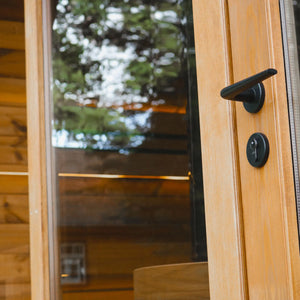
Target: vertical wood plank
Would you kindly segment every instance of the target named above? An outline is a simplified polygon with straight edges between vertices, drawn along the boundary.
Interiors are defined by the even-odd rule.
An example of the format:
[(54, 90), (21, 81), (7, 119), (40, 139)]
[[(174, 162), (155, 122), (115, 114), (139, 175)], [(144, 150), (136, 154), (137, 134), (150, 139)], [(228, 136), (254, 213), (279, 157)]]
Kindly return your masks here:
[(236, 146), (235, 109), (234, 105), (220, 98), (220, 90), (231, 82), (230, 47), (228, 32), (226, 1), (200, 1), (194, 0), (193, 4), (196, 50), (196, 57), (200, 118), (201, 142), (203, 168), (205, 205), (208, 251), (208, 257), (210, 292), (211, 300), (239, 300), (248, 298), (243, 242), (243, 229), (241, 212), (238, 156)]
[(27, 92), (28, 140), (29, 193), (30, 223), (30, 243), (31, 265), (31, 272), (32, 300), (46, 300), (50, 299), (49, 290), (49, 264), (48, 241), (48, 223), (47, 200), (46, 172), (45, 133), (44, 82), (43, 49), (43, 39), (42, 0), (25, 0), (25, 24), (26, 64)]
[[(258, 114), (248, 114), (241, 105), (237, 107), (237, 121), (242, 191), (246, 255), (249, 292), (250, 299), (268, 300), (279, 299), (299, 299), (299, 276), (300, 272), (298, 239), (292, 164), (284, 68), (279, 7), (279, 1), (273, 0), (228, 0), (232, 43), (234, 81), (237, 81), (270, 67), (278, 69), (278, 75), (264, 82), (266, 93), (265, 105)], [(267, 163), (262, 169), (256, 169), (250, 166), (245, 155), (245, 147), (250, 136), (253, 132), (262, 132), (268, 137), (270, 145), (270, 155)]]

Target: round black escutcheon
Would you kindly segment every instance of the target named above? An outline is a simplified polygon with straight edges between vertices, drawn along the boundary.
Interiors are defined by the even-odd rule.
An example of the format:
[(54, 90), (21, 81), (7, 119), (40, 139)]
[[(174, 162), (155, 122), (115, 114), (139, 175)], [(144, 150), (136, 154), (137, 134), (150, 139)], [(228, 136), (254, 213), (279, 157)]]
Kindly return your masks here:
[(250, 164), (254, 167), (259, 168), (263, 166), (264, 166), (267, 161), (269, 154), (269, 143), (267, 138), (264, 134), (260, 133), (254, 133), (249, 139), (248, 141), (246, 150), (247, 158)]

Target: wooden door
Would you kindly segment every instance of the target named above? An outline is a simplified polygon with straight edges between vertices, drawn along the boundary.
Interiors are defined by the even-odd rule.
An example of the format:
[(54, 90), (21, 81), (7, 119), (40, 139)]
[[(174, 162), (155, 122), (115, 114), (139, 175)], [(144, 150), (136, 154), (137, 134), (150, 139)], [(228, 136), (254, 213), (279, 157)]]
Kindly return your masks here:
[[(193, 0), (197, 64), (197, 70), (203, 169), (207, 234), (210, 292), (211, 299), (299, 299), (300, 262), (291, 149), (280, 17), (279, 2), (274, 0), (225, 0), (217, 1)], [(27, 78), (29, 149), (29, 185), (31, 221), (31, 252), (32, 300), (50, 299), (50, 271), (53, 262), (49, 253), (49, 233), (53, 234), (48, 222), (51, 218), (47, 201), (51, 194), (51, 186), (48, 180), (47, 160), (51, 157), (46, 155), (45, 96), (45, 86), (44, 75), (47, 70), (47, 54), (43, 47), (43, 33), (46, 5), (43, 1), (27, 0), (25, 9), (27, 65)], [(220, 98), (220, 91), (223, 87), (271, 67), (277, 69), (278, 74), (264, 83), (266, 91), (266, 101), (261, 111), (255, 114), (247, 113), (241, 104), (228, 101)], [(248, 139), (255, 132), (263, 132), (270, 142), (270, 154), (266, 165), (259, 169), (250, 166), (245, 155), (245, 150)]]
[[(238, 197), (237, 204), (240, 224), (234, 228), (242, 230), (238, 238), (241, 252), (232, 262), (240, 262), (238, 276), (242, 279), (240, 286), (229, 268), (222, 268), (220, 255), (230, 265), (229, 258), (226, 251), (229, 247), (228, 240), (224, 242), (226, 250), (221, 252), (217, 245), (221, 240), (216, 234), (222, 227), (215, 224), (220, 220), (219, 216), (207, 222), (208, 229), (210, 291), (212, 299), (299, 299), (299, 250), (292, 159), (290, 129), (288, 114), (283, 50), (279, 1), (266, 0), (250, 1), (230, 0), (198, 5), (198, 1), (194, 1), (197, 46), (198, 44), (198, 77), (200, 89), (207, 91), (210, 86), (215, 83), (203, 100), (211, 109), (210, 114), (203, 112), (209, 120), (216, 112), (219, 105), (223, 105), (223, 113), (232, 117), (231, 133), (233, 138), (232, 154), (236, 148), (237, 180), (236, 190)], [(279, 72), (275, 77), (265, 82), (266, 100), (262, 110), (257, 113), (248, 113), (240, 103), (221, 104), (222, 100), (219, 96), (220, 88), (255, 74), (268, 68), (275, 68)], [(256, 132), (262, 132), (268, 137), (270, 144), (270, 154), (266, 165), (261, 168), (254, 168), (247, 162), (246, 147), (249, 137)], [(224, 136), (224, 123), (218, 125), (214, 120), (210, 125), (219, 135)], [(227, 160), (224, 154), (225, 142), (217, 151), (220, 156)], [(206, 209), (216, 211), (217, 203), (215, 199)], [(223, 58), (224, 64), (220, 67), (219, 55)], [(224, 296), (223, 284), (228, 295)], [(222, 200), (222, 194), (214, 195)], [(207, 211), (207, 216), (211, 215), (211, 211)], [(202, 56), (210, 58), (205, 61)], [(211, 136), (211, 129), (207, 134)], [(212, 136), (212, 141), (217, 136)], [(212, 157), (210, 152), (207, 157)], [(202, 130), (206, 124), (202, 124)], [(209, 87), (204, 85), (208, 82)]]

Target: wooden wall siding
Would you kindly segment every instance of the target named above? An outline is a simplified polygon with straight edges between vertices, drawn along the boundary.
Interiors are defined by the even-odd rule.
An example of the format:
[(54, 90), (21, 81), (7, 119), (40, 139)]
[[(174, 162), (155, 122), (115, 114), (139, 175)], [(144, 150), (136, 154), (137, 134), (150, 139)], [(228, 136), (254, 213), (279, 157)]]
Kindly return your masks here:
[(19, 22), (24, 22), (24, 0), (8, 0), (10, 1), (3, 0), (5, 1), (1, 1), (0, 18), (0, 20), (14, 21)]
[(2, 77), (19, 78), (24, 79), (25, 77), (25, 52), (20, 50), (0, 49), (0, 76)]
[[(81, 173), (92, 174), (96, 173), (100, 174), (104, 173), (108, 174), (141, 175), (148, 175), (159, 176), (163, 175), (176, 176), (187, 176), (188, 172), (188, 159), (187, 155), (177, 154), (165, 154), (137, 153), (132, 153), (129, 155), (122, 155), (116, 152), (91, 152), (82, 150), (68, 149), (56, 149), (57, 165), (57, 169), (59, 173)], [(179, 144), (178, 151), (186, 151), (187, 148), (183, 149)], [(157, 166), (161, 166), (158, 169)]]
[(1, 77), (0, 80), (0, 105), (19, 106), (23, 106), (23, 108), (26, 104), (26, 84), (25, 79), (21, 79), (11, 78)]
[(86, 259), (87, 281), (85, 285), (73, 285), (63, 286), (63, 299), (117, 299), (133, 299), (133, 283), (132, 279), (134, 269), (146, 266), (185, 262), (190, 262), (192, 254), (190, 236), (189, 181), (153, 180), (79, 178), (59, 177), (60, 209), (60, 228), (61, 242), (84, 243), (86, 248)]
[(152, 180), (126, 179), (113, 179), (95, 178), (61, 177), (59, 182), (60, 194), (61, 196), (72, 195), (91, 195), (95, 196), (100, 194), (113, 196), (114, 195), (137, 195), (156, 196), (160, 195), (167, 196), (186, 196), (189, 192), (189, 182), (185, 181), (167, 180)]
[(22, 195), (23, 194), (15, 195), (0, 195), (0, 224), (29, 224), (28, 203), (28, 197), (26, 194)]
[(101, 195), (93, 196), (87, 195), (83, 196), (79, 195), (70, 195), (60, 197), (60, 212), (63, 217), (61, 225), (66, 226), (95, 226), (100, 224), (113, 225), (132, 224), (132, 222), (141, 225), (152, 223), (157, 225), (172, 224), (188, 224), (190, 216), (190, 200), (188, 196), (145, 196), (131, 195), (115, 196)]
[(20, 50), (24, 50), (25, 44), (24, 27), (24, 23), (22, 22), (18, 22), (6, 21), (0, 20), (0, 41), (1, 49)]
[[(122, 238), (121, 240), (117, 237), (113, 238), (111, 237), (103, 238), (100, 233), (98, 237), (85, 232), (84, 234), (78, 234), (70, 235), (61, 242), (81, 242), (86, 244), (86, 260), (87, 280), (86, 284), (80, 285), (73, 285), (63, 286), (63, 299), (69, 299), (76, 292), (81, 294), (81, 297), (89, 297), (89, 295), (98, 295), (99, 299), (105, 299), (106, 294), (109, 290), (112, 299), (124, 299), (116, 297), (120, 295), (120, 290), (127, 289), (128, 299), (133, 299), (133, 285), (132, 278), (134, 269), (139, 267), (182, 262), (189, 262), (191, 251), (189, 242), (165, 241), (152, 241), (146, 238), (142, 233), (139, 238)], [(126, 237), (126, 229), (122, 228), (122, 232)], [(109, 228), (104, 228), (109, 235)]]
[[(26, 116), (25, 75), (24, 12), (23, 1), (19, 0), (1, 1), (0, 8), (0, 172), (27, 172), (27, 135)], [(28, 176), (6, 175), (0, 175), (0, 299), (7, 300), (30, 300), (30, 273), (29, 250), (29, 222), (28, 199)]]
[(62, 299), (65, 300), (84, 300), (82, 299), (97, 300), (101, 299), (110, 300), (121, 300), (119, 299), (126, 300), (133, 300), (133, 292), (132, 290), (126, 291), (128, 290), (122, 291), (123, 290), (114, 291), (106, 290), (108, 291), (102, 290), (104, 291), (77, 292), (72, 292), (64, 293)]

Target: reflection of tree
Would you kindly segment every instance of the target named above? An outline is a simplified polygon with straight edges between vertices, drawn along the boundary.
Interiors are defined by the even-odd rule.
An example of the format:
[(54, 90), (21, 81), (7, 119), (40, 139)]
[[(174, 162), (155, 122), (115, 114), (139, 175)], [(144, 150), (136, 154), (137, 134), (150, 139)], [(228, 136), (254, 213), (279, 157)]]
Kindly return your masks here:
[(184, 74), (181, 62), (184, 55), (183, 34), (182, 22), (183, 18), (183, 10), (179, 0), (168, 0), (160, 1), (138, 0), (133, 1), (119, 0), (59, 0), (56, 7), (56, 13), (53, 26), (53, 95), (55, 107), (55, 127), (57, 131), (65, 130), (70, 133), (69, 137), (73, 140), (84, 139), (92, 144), (99, 145), (99, 138), (92, 138), (100, 132), (118, 131), (122, 137), (113, 137), (109, 144), (127, 146), (131, 143), (130, 135), (139, 132), (140, 123), (133, 118), (130, 124), (124, 119), (125, 113), (121, 108), (117, 111), (110, 108), (130, 104), (140, 105), (147, 102), (153, 105), (163, 104), (176, 93), (176, 86)]

